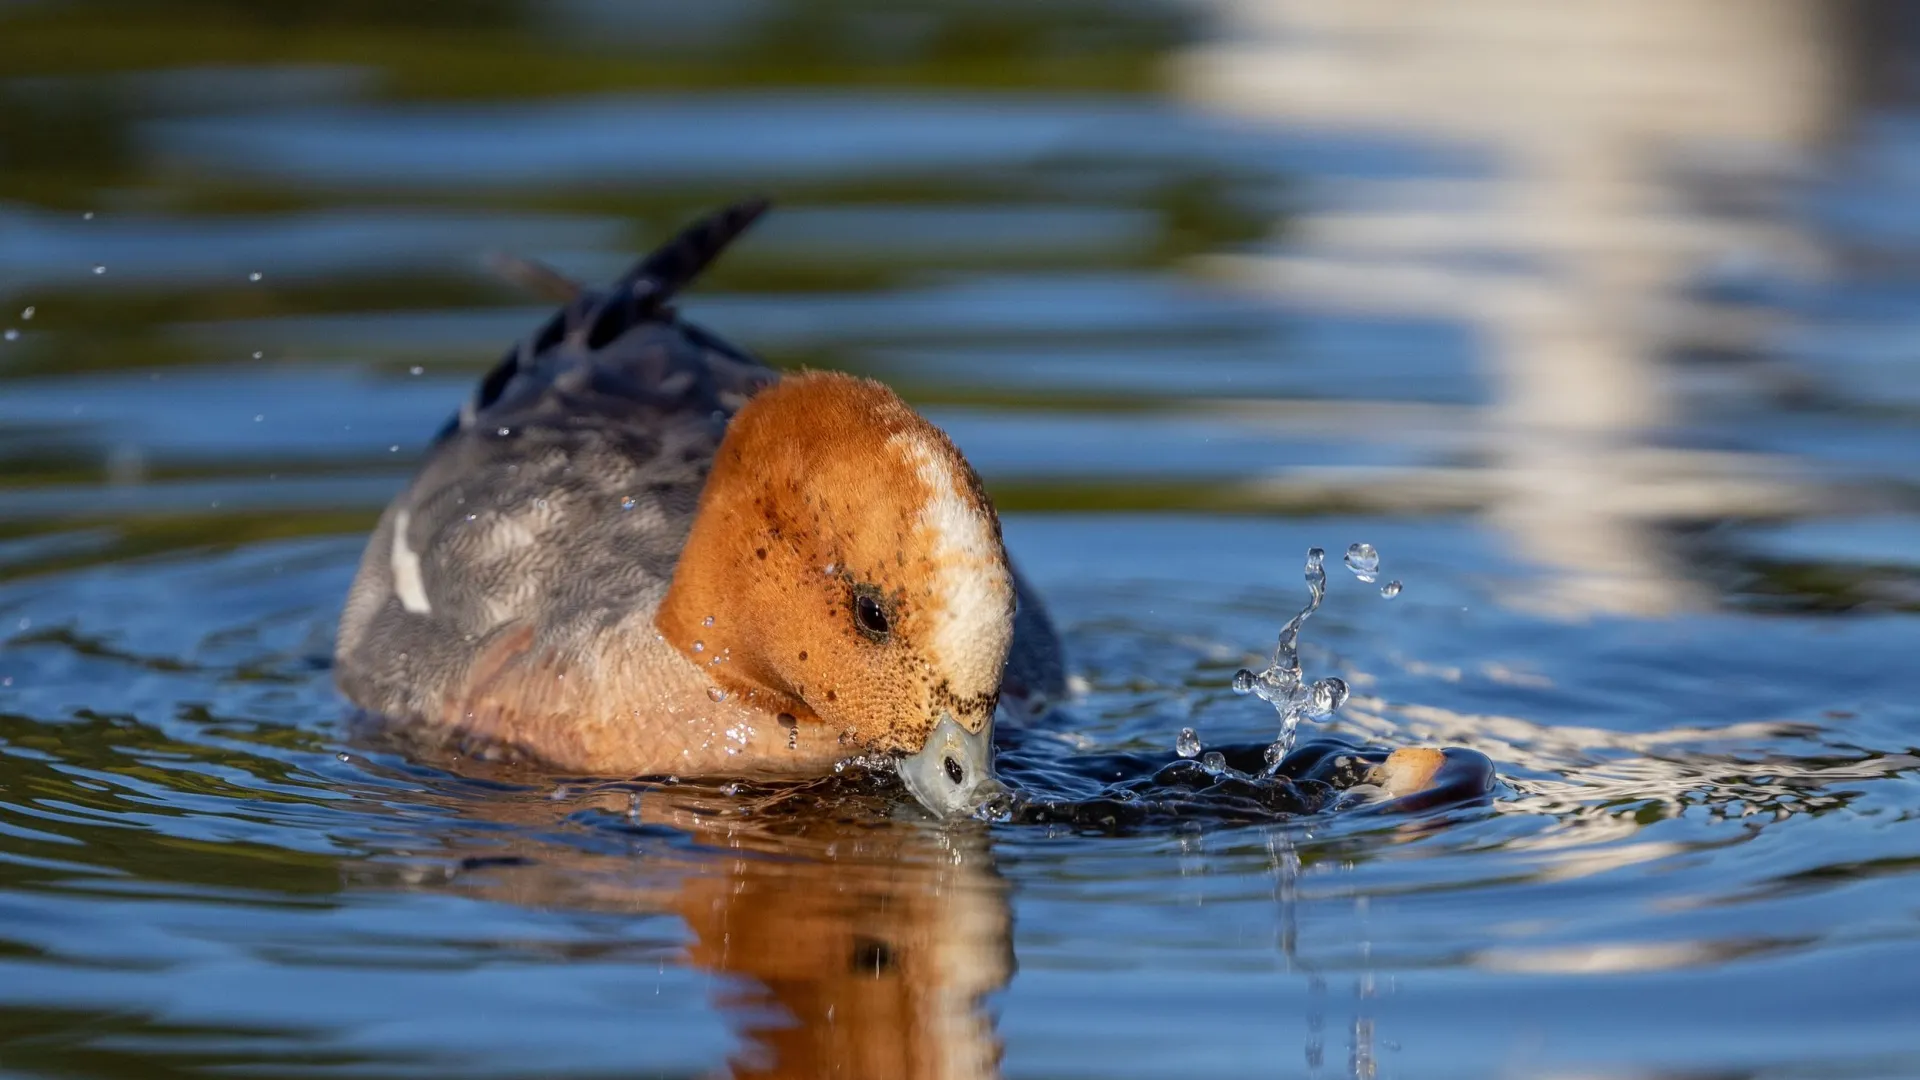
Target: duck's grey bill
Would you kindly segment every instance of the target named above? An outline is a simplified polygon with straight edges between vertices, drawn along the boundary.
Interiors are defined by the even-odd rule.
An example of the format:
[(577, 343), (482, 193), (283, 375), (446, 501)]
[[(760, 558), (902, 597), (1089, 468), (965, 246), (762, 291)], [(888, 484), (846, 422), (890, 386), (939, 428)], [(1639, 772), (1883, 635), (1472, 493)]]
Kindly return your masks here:
[(898, 759), (898, 771), (907, 788), (926, 809), (942, 819), (970, 815), (1004, 789), (992, 775), (992, 727), (989, 722), (978, 734), (970, 733), (948, 715), (943, 715), (920, 752)]

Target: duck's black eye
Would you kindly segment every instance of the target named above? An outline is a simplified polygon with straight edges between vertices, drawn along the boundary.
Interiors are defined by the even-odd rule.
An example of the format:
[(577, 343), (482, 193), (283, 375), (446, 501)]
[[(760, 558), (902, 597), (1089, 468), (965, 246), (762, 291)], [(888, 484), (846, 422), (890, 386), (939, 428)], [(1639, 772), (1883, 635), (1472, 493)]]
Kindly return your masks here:
[(885, 608), (876, 593), (863, 589), (855, 593), (853, 608), (856, 624), (864, 635), (875, 641), (885, 641), (890, 633), (890, 621)]

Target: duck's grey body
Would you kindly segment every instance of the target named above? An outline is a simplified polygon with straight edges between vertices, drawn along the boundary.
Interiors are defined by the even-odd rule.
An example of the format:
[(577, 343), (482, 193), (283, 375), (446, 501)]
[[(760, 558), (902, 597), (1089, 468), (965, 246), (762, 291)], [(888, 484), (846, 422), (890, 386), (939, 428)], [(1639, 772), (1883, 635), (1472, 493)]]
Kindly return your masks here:
[[(691, 528), (703, 485), (729, 419), (757, 391), (780, 377), (775, 370), (677, 316), (666, 303), (761, 211), (751, 204), (710, 218), (654, 253), (607, 291), (582, 291), (536, 334), (512, 349), (439, 436), (418, 475), (384, 512), (363, 557), (341, 619), (336, 655), (337, 683), (367, 713), (441, 737), (490, 736), (476, 705), (503, 662), (534, 656), (560, 680), (591, 681), (610, 650), (620, 650), (634, 709), (672, 707), (687, 688), (704, 688), (699, 671), (654, 632), (652, 624)], [(1017, 615), (1005, 697), (1010, 712), (1034, 711), (1065, 693), (1057, 636), (1036, 596), (1016, 578)], [(579, 717), (583, 730), (612, 722), (602, 717)], [(534, 746), (531, 756), (569, 758)]]

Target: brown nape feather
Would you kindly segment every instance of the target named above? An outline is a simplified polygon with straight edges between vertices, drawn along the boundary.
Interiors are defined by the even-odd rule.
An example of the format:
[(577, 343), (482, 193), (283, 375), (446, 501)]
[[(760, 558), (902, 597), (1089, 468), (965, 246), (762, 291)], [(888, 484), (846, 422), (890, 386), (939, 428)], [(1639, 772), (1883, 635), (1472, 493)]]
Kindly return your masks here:
[[(1014, 594), (996, 516), (972, 471), (947, 438), (878, 382), (832, 373), (808, 373), (789, 377), (761, 394), (736, 416), (716, 456), (693, 527), (656, 624), (667, 640), (727, 688), (836, 731), (850, 751), (917, 751), (943, 711), (974, 732), (990, 721), (1011, 636)], [(888, 630), (882, 635), (863, 628), (854, 610), (861, 595), (879, 603)]]

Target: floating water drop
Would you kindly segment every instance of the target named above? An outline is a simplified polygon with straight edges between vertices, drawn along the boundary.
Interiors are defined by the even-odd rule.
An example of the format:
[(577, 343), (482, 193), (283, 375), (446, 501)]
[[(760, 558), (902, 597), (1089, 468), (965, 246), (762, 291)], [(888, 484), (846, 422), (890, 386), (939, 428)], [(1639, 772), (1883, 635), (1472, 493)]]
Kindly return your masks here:
[(343, 751), (336, 754), (336, 759), (343, 763), (351, 762), (351, 757), (349, 753)]
[(697, 640), (693, 642), (691, 647), (693, 652), (700, 653), (705, 650), (704, 642), (700, 640)]
[(1379, 554), (1372, 544), (1360, 542), (1349, 545), (1344, 560), (1347, 566), (1361, 582), (1371, 583), (1376, 580), (1380, 562)]
[(1235, 693), (1244, 695), (1253, 692), (1255, 687), (1256, 676), (1254, 672), (1244, 668), (1237, 671), (1233, 677), (1232, 688)]
[(1226, 763), (1224, 754), (1218, 751), (1209, 751), (1202, 756), (1201, 763), (1202, 767), (1210, 771), (1220, 771), (1225, 769)]
[(102, 275), (106, 272), (107, 268), (104, 264), (97, 264), (92, 267), (92, 273), (96, 275)]
[(1178, 756), (1184, 759), (1191, 759), (1199, 755), (1201, 748), (1201, 742), (1195, 730), (1190, 727), (1183, 727), (1177, 736), (1175, 749)]
[(0, 333), (0, 337), (9, 342), (17, 341), (21, 335), (17, 328), (8, 328), (2, 333)]
[(726, 698), (726, 692), (720, 687), (715, 686), (708, 688), (707, 693), (708, 698), (716, 703), (723, 702)]
[(630, 792), (627, 814), (630, 821), (638, 822), (641, 817), (641, 796), (639, 792)]
[(1308, 717), (1318, 719), (1329, 717), (1345, 703), (1349, 694), (1347, 683), (1335, 676), (1316, 681), (1312, 686), (1310, 697), (1303, 710)]
[(30, 321), (34, 318), (36, 311), (36, 306), (29, 305), (22, 310), (21, 317), (22, 321)]
[(424, 374), (424, 367), (421, 365), (412, 365), (409, 370), (409, 374), (413, 376), (420, 376)]
[(713, 615), (705, 616), (701, 625), (707, 627), (712, 627), (715, 621)]
[(251, 282), (260, 282), (263, 278), (263, 274), (257, 270), (248, 274), (248, 280)]
[(251, 358), (255, 360), (262, 360), (264, 354), (262, 350), (256, 350), (251, 353)]
[(90, 221), (94, 219), (95, 213), (91, 211), (84, 212), (82, 216), (84, 220)]
[(1383, 599), (1392, 599), (1400, 595), (1403, 587), (1399, 580), (1392, 580), (1381, 586), (1380, 594)]

